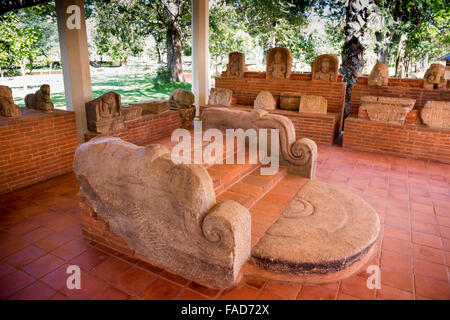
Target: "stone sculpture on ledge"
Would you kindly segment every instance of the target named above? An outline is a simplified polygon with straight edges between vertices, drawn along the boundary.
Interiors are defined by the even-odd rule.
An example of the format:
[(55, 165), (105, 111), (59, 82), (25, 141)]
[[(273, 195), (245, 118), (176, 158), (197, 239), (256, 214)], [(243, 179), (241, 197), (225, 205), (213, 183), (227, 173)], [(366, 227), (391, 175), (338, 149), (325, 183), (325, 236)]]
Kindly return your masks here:
[(277, 47), (270, 49), (267, 56), (266, 69), (266, 79), (289, 79), (291, 74), (292, 62), (292, 55), (290, 49), (281, 47)]
[(389, 77), (389, 73), (388, 66), (385, 64), (381, 62), (377, 62), (373, 68), (367, 80), (367, 82), (369, 86), (386, 86), (388, 85)]
[(114, 92), (109, 92), (85, 104), (88, 130), (94, 132), (101, 134), (107, 134), (116, 131), (121, 130), (125, 128), (121, 107), (121, 96)]
[(444, 78), (445, 74), (445, 68), (443, 65), (439, 64), (431, 64), (431, 65), (424, 75), (423, 82), (423, 88), (428, 89), (438, 89), (446, 86), (446, 84), (447, 80)]
[(12, 95), (12, 91), (10, 87), (0, 85), (0, 115), (4, 117), (19, 117), (22, 115), (19, 106), (15, 104)]
[(269, 91), (261, 91), (257, 96), (254, 102), (254, 104), (253, 108), (256, 109), (275, 110), (277, 102)]
[(338, 68), (339, 62), (337, 57), (333, 55), (329, 54), (319, 55), (313, 62), (311, 66), (312, 66), (312, 80), (320, 80), (333, 82), (337, 81), (338, 72)]
[(306, 95), (302, 95), (300, 101), (299, 112), (304, 112), (322, 114), (327, 114), (327, 101), (324, 97), (320, 96)]
[(367, 111), (368, 116), (370, 120), (384, 121), (399, 124), (404, 124), (407, 114), (413, 109), (416, 99), (400, 98), (385, 97), (371, 96), (362, 96), (361, 99), (361, 108)]
[(191, 126), (196, 113), (196, 109), (194, 105), (195, 97), (193, 93), (189, 91), (181, 89), (175, 89), (172, 94), (169, 100), (171, 109), (179, 110), (181, 118), (183, 127), (189, 127)]
[(229, 54), (229, 63), (228, 63), (226, 71), (227, 77), (243, 77), (245, 72), (245, 55), (244, 53), (236, 52), (232, 52), (230, 53)]
[(450, 129), (450, 101), (427, 101), (423, 107), (420, 112), (423, 123), (433, 128), (437, 128)]
[(40, 89), (33, 94), (29, 94), (25, 96), (25, 104), (28, 109), (34, 109), (42, 111), (46, 113), (52, 113), (54, 109), (54, 106), (51, 100), (50, 95), (50, 86), (47, 84), (45, 84), (40, 87)]
[(208, 103), (209, 105), (213, 105), (230, 106), (232, 99), (232, 90), (224, 88), (212, 88), (210, 94)]

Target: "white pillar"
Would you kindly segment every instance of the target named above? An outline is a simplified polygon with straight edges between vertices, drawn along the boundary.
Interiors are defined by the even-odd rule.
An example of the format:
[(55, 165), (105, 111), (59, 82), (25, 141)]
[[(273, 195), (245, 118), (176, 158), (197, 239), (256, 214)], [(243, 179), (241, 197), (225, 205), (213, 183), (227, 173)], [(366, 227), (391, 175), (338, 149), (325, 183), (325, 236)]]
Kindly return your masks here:
[(60, 48), (61, 58), (63, 71), (66, 105), (67, 109), (75, 112), (78, 140), (80, 143), (84, 142), (84, 135), (87, 131), (87, 127), (85, 107), (85, 103), (92, 100), (92, 93), (86, 27), (84, 4), (84, 0), (56, 0), (56, 9)]
[(197, 109), (197, 115), (199, 115), (199, 107), (207, 104), (210, 86), (209, 61), (209, 0), (191, 0), (192, 38), (192, 77), (193, 92), (195, 96), (195, 102)]

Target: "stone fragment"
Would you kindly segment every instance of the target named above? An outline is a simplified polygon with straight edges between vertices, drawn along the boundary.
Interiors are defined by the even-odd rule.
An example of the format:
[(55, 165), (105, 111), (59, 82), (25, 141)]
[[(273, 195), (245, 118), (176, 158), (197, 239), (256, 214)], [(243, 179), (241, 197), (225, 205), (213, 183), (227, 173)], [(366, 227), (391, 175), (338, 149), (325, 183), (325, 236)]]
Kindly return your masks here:
[(193, 107), (180, 109), (179, 110), (181, 118), (181, 125), (184, 127), (191, 127), (193, 122), (194, 117), (195, 118), (196, 109), (193, 105)]
[(299, 110), (300, 101), (302, 93), (292, 92), (281, 92), (280, 95), (280, 109), (287, 110)]
[(423, 80), (423, 88), (428, 89), (437, 89), (442, 88), (446, 86), (447, 81), (445, 78), (445, 68), (443, 65), (439, 64), (431, 64), (431, 65), (427, 71), (425, 72)]
[(388, 85), (389, 77), (389, 73), (388, 66), (385, 64), (381, 62), (377, 62), (373, 68), (367, 80), (367, 82), (369, 86), (386, 86)]
[(224, 88), (212, 88), (210, 94), (208, 103), (209, 105), (213, 105), (230, 106), (232, 99), (232, 90)]
[(85, 104), (88, 130), (94, 132), (101, 134), (106, 134), (123, 129), (125, 128), (123, 120), (121, 101), (120, 95), (114, 92), (109, 92)]
[(171, 95), (170, 99), (169, 100), (171, 109), (177, 110), (185, 108), (189, 108), (193, 106), (195, 101), (195, 97), (193, 93), (189, 91), (181, 89), (175, 89)]
[(229, 54), (229, 63), (228, 63), (226, 71), (227, 77), (243, 77), (245, 72), (246, 67), (245, 66), (245, 55), (244, 53), (236, 52), (232, 52), (230, 53)]
[(19, 106), (15, 104), (13, 99), (11, 87), (5, 86), (0, 85), (0, 115), (6, 117), (19, 117), (22, 115)]
[(152, 263), (177, 274), (212, 287), (221, 288), (233, 286), (239, 278), (240, 269), (249, 258), (251, 239), (251, 218), (247, 209), (238, 203), (230, 200), (216, 203), (213, 182), (206, 169), (201, 165), (176, 164), (171, 160), (170, 151), (162, 145), (152, 145), (140, 147), (114, 137), (97, 137), (79, 146), (75, 152), (73, 173), (80, 184), (80, 194), (83, 202), (88, 204), (96, 216), (106, 220), (109, 231), (123, 238), (138, 256), (142, 256)]
[(423, 107), (420, 112), (423, 123), (431, 127), (436, 128), (450, 129), (450, 101), (427, 101)]
[(122, 110), (124, 121), (126, 121), (133, 120), (138, 118), (141, 117), (142, 113), (142, 107), (138, 105), (129, 104), (131, 105), (122, 106)]
[(335, 82), (337, 81), (338, 71), (338, 67), (339, 63), (338, 59), (335, 55), (329, 54), (325, 54), (317, 57), (313, 62), (311, 66), (312, 68), (312, 80), (319, 80)]
[(261, 91), (257, 96), (254, 102), (254, 109), (256, 109), (275, 110), (277, 102), (269, 91)]
[(25, 104), (28, 109), (34, 109), (42, 111), (46, 113), (52, 113), (54, 109), (54, 106), (50, 98), (50, 86), (47, 84), (45, 84), (40, 87), (40, 89), (33, 94), (29, 94), (25, 96)]
[(170, 104), (169, 100), (148, 100), (144, 101), (136, 102), (129, 104), (133, 106), (138, 106), (142, 108), (142, 115), (151, 114), (158, 114), (166, 111), (170, 109)]
[(367, 111), (368, 116), (370, 120), (384, 121), (399, 124), (404, 124), (407, 115), (413, 108), (415, 103), (415, 99), (401, 98), (384, 97), (370, 96), (362, 96), (361, 99), (361, 108)]
[(270, 49), (267, 56), (266, 69), (266, 79), (289, 79), (291, 74), (292, 62), (292, 55), (290, 49), (282, 47), (277, 47)]
[(314, 113), (323, 114), (327, 114), (327, 99), (321, 96), (306, 95), (302, 95), (301, 97), (299, 111), (301, 112)]

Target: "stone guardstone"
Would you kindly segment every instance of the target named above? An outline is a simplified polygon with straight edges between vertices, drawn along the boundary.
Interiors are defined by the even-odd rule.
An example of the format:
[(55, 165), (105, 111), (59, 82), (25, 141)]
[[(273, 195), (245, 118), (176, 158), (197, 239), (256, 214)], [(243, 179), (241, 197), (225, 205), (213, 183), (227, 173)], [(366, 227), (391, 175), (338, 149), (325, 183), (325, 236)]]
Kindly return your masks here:
[(377, 62), (373, 68), (367, 80), (367, 82), (369, 86), (386, 86), (388, 85), (389, 77), (389, 73), (388, 66), (385, 64), (381, 62)]
[(245, 55), (244, 53), (236, 52), (233, 52), (229, 53), (229, 63), (228, 63), (226, 71), (227, 77), (243, 77), (246, 70), (245, 61)]
[(298, 111), (299, 109), (300, 101), (302, 94), (298, 92), (281, 92), (280, 95), (280, 109), (287, 110), (293, 110)]
[(142, 110), (142, 115), (151, 114), (158, 114), (166, 111), (170, 109), (170, 104), (169, 100), (146, 100), (144, 101), (136, 102), (129, 104), (132, 106), (139, 106)]
[(291, 74), (292, 62), (292, 54), (290, 49), (282, 47), (277, 47), (270, 49), (267, 56), (266, 71), (266, 79), (289, 79)]
[(361, 99), (361, 108), (367, 111), (368, 116), (370, 120), (383, 121), (399, 124), (404, 124), (407, 115), (413, 108), (415, 103), (415, 99), (401, 98), (384, 97), (372, 96), (362, 96)]
[(321, 96), (306, 95), (302, 95), (300, 102), (299, 112), (315, 113), (322, 114), (327, 114), (327, 99)]
[(434, 128), (439, 128), (450, 129), (450, 101), (428, 101), (421, 110), (420, 114), (424, 124)]
[(275, 110), (277, 102), (269, 91), (261, 91), (257, 96), (254, 102), (254, 109), (256, 109)]
[(337, 81), (339, 63), (338, 59), (335, 55), (329, 54), (325, 54), (317, 57), (316, 58), (311, 65), (312, 71), (312, 80), (320, 80), (333, 82)]
[(54, 106), (50, 98), (50, 86), (47, 84), (45, 84), (40, 87), (40, 89), (33, 94), (29, 94), (25, 96), (25, 104), (28, 109), (34, 109), (42, 111), (46, 113), (52, 113), (54, 109)]
[(101, 134), (105, 134), (124, 129), (125, 127), (123, 120), (121, 101), (121, 96), (114, 92), (109, 92), (85, 104), (88, 130), (94, 132)]
[(22, 115), (19, 106), (15, 104), (13, 99), (11, 87), (5, 86), (0, 85), (0, 115), (4, 117), (19, 117)]
[(251, 259), (256, 266), (277, 273), (290, 273), (295, 275), (324, 274), (338, 272), (358, 261), (367, 253), (376, 242), (379, 233), (380, 225), (379, 218), (375, 210), (367, 203), (357, 196), (349, 192), (325, 183), (314, 180), (310, 180), (302, 187), (286, 207), (278, 219), (264, 234), (252, 250)]
[(232, 90), (224, 88), (212, 88), (210, 94), (208, 104), (211, 105), (230, 106), (230, 105), (232, 101)]

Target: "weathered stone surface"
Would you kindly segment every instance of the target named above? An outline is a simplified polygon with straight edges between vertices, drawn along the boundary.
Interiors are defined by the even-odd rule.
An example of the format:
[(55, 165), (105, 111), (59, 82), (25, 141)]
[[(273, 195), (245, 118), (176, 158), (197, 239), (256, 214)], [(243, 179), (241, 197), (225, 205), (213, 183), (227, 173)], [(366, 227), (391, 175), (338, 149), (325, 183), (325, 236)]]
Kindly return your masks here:
[(333, 55), (329, 54), (319, 55), (313, 62), (311, 66), (312, 66), (312, 80), (321, 80), (335, 82), (337, 81), (338, 71), (339, 62), (337, 57)]
[(189, 91), (181, 89), (175, 89), (172, 94), (169, 100), (171, 109), (177, 110), (185, 108), (189, 108), (192, 107), (195, 101), (195, 97), (193, 93)]
[(131, 105), (122, 106), (122, 110), (124, 121), (126, 121), (133, 120), (138, 118), (141, 117), (142, 113), (142, 107), (138, 105), (129, 104)]
[(144, 101), (136, 102), (129, 104), (133, 106), (138, 106), (142, 108), (142, 113), (143, 115), (150, 114), (158, 114), (166, 111), (170, 109), (170, 104), (169, 100), (148, 100)]
[(228, 108), (208, 108), (203, 111), (201, 117), (203, 128), (205, 130), (212, 128), (224, 131), (231, 128), (247, 130), (251, 128), (256, 129), (279, 129), (280, 164), (288, 166), (289, 172), (303, 177), (312, 179), (315, 177), (317, 158), (317, 146), (315, 142), (306, 138), (296, 140), (295, 135), (295, 129), (291, 120), (286, 117), (275, 114), (271, 114), (264, 110), (252, 110), (251, 112), (235, 110), (231, 110)]
[(193, 120), (195, 117), (196, 109), (195, 107), (191, 107), (189, 108), (185, 108), (179, 109), (180, 114), (183, 128), (184, 127), (191, 127), (192, 125)]
[(292, 92), (281, 92), (280, 95), (280, 109), (287, 110), (299, 110), (300, 101), (302, 93)]
[(15, 104), (12, 95), (12, 91), (10, 87), (0, 85), (0, 115), (6, 117), (19, 117), (22, 115), (19, 106)]
[(126, 128), (124, 127), (121, 102), (121, 96), (114, 92), (109, 92), (85, 104), (88, 130), (98, 133), (109, 133)]
[(277, 102), (269, 91), (261, 91), (257, 96), (254, 102), (254, 109), (256, 109), (275, 110)]
[(301, 97), (299, 111), (302, 112), (314, 113), (323, 114), (327, 114), (327, 101), (324, 97), (320, 96), (306, 95), (302, 95)]
[(447, 80), (445, 78), (445, 68), (443, 65), (439, 64), (431, 64), (431, 65), (427, 71), (425, 72), (423, 80), (423, 88), (430, 89), (436, 89), (445, 87), (446, 85)]
[(400, 124), (404, 124), (405, 120), (407, 114), (412, 110), (415, 103), (415, 99), (399, 98), (384, 97), (370, 96), (362, 96), (361, 99), (361, 108), (367, 111), (368, 116), (370, 120), (385, 121)]
[(238, 278), (240, 269), (250, 255), (250, 245), (251, 219), (248, 210), (236, 202), (229, 200), (216, 204), (212, 180), (205, 168), (201, 165), (177, 165), (172, 162), (169, 150), (162, 145), (150, 145), (142, 148), (117, 138), (99, 137), (79, 146), (76, 151), (74, 161), (74, 173), (81, 186), (80, 194), (87, 199), (88, 204), (96, 214), (108, 222), (109, 230), (123, 238), (137, 253), (153, 263), (198, 282), (220, 288), (232, 286)]
[(292, 62), (292, 55), (290, 49), (281, 47), (277, 47), (270, 49), (267, 56), (266, 69), (266, 79), (289, 79), (291, 74)]
[(306, 183), (286, 207), (278, 219), (266, 232), (252, 250), (252, 260), (258, 267), (279, 273), (290, 273), (298, 275), (302, 275), (314, 273), (325, 274), (339, 271), (350, 266), (366, 254), (375, 243), (379, 233), (380, 224), (378, 216), (373, 208), (357, 196), (351, 193), (322, 182), (311, 180)]
[(421, 110), (420, 112), (423, 123), (431, 127), (435, 128), (439, 128), (450, 129), (450, 101), (428, 101)]
[(245, 72), (246, 67), (245, 66), (245, 55), (244, 53), (236, 52), (232, 52), (230, 53), (229, 54), (229, 62), (227, 65), (226, 73), (228, 77), (243, 77)]
[(210, 94), (208, 104), (211, 105), (217, 105), (228, 106), (231, 104), (232, 98), (232, 90), (224, 88), (212, 88)]
[(28, 109), (34, 109), (42, 111), (48, 113), (52, 113), (54, 108), (54, 106), (50, 98), (50, 86), (47, 84), (45, 84), (40, 87), (40, 89), (33, 94), (29, 94), (25, 96), (25, 104)]
[(389, 77), (389, 73), (388, 66), (385, 64), (381, 62), (377, 62), (373, 68), (367, 80), (367, 82), (369, 86), (386, 86), (388, 85)]

